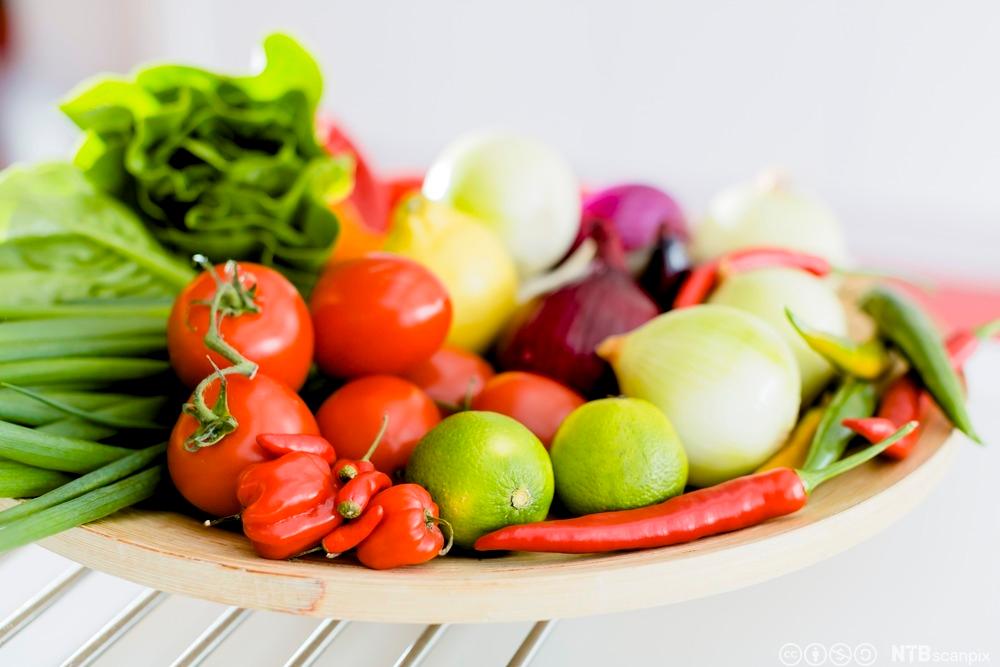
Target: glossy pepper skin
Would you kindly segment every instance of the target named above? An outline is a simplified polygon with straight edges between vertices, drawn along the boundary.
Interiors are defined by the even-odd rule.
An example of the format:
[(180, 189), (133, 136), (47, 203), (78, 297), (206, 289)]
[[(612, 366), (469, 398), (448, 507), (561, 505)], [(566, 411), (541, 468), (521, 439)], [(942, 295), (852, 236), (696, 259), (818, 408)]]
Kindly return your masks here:
[(862, 379), (873, 380), (881, 376), (889, 367), (892, 359), (878, 337), (862, 343), (858, 343), (844, 337), (831, 334), (809, 327), (798, 319), (787, 307), (784, 312), (789, 322), (809, 347), (822, 356), (835, 367), (843, 372)]
[(372, 534), (357, 547), (356, 555), (360, 562), (370, 568), (379, 570), (423, 563), (446, 553), (445, 539), (439, 527), (439, 512), (429, 493), (422, 487), (416, 484), (407, 483), (394, 486), (378, 494), (370, 504), (369, 511), (377, 506), (383, 508), (384, 516)]
[(763, 268), (780, 267), (799, 269), (817, 276), (824, 276), (830, 274), (832, 268), (828, 261), (820, 257), (787, 249), (768, 247), (758, 247), (739, 250), (728, 253), (717, 259), (703, 264), (693, 269), (679, 290), (673, 304), (675, 309), (691, 306), (703, 303), (718, 283), (734, 274)]
[(372, 498), (381, 491), (392, 486), (392, 480), (385, 474), (379, 471), (375, 470), (361, 473), (342, 487), (336, 494), (336, 504), (338, 512), (346, 519), (354, 519), (362, 514)]
[(575, 518), (509, 526), (480, 537), (475, 544), (476, 550), (511, 550), (565, 553), (592, 553), (669, 546), (756, 525), (770, 519), (795, 512), (806, 504), (810, 492), (824, 482), (858, 466), (874, 457), (917, 426), (911, 422), (879, 444), (856, 453), (820, 471), (808, 471), (780, 468), (733, 479), (715, 486), (677, 496), (659, 504), (637, 509), (598, 513)]
[(757, 247), (744, 249), (731, 252), (725, 255), (719, 260), (718, 273), (720, 281), (736, 273), (772, 267), (782, 267), (799, 269), (820, 277), (828, 275), (832, 271), (832, 267), (828, 261), (822, 257), (783, 248), (769, 247)]
[(795, 512), (806, 504), (807, 494), (804, 485), (793, 469), (779, 468), (767, 472), (736, 478), (718, 485), (678, 496), (659, 504), (637, 509), (595, 514), (569, 519), (509, 526), (479, 538), (475, 544), (476, 550), (503, 550), (548, 551), (563, 553), (587, 553), (658, 547), (688, 542), (704, 537), (752, 526), (771, 518)]
[(343, 520), (335, 506), (336, 489), (329, 463), (319, 456), (303, 452), (293, 452), (274, 460), (248, 466), (241, 474), (237, 486), (237, 496), (243, 509), (241, 514), (244, 532), (259, 555), (271, 559), (285, 559), (300, 554), (316, 545)]
[(842, 421), (847, 418), (860, 418), (869, 417), (874, 413), (876, 406), (876, 389), (872, 383), (850, 377), (846, 377), (834, 395), (823, 415), (811, 443), (803, 466), (804, 470), (821, 470), (833, 464), (842, 456), (854, 434), (849, 428), (843, 426)]
[(294, 452), (304, 452), (317, 455), (329, 463), (333, 463), (336, 458), (336, 453), (332, 445), (322, 436), (308, 434), (259, 434), (256, 439), (259, 446), (269, 453), (277, 457)]
[(332, 467), (334, 474), (340, 483), (346, 483), (356, 478), (359, 474), (374, 471), (374, 466), (371, 462), (366, 460), (346, 459), (339, 459), (334, 462)]
[(325, 537), (321, 543), (323, 548), (327, 553), (327, 558), (333, 558), (356, 547), (373, 532), (380, 522), (384, 515), (384, 509), (378, 504), (369, 509), (356, 519), (342, 524)]
[(926, 314), (909, 298), (894, 290), (880, 286), (874, 288), (862, 297), (859, 303), (861, 309), (873, 318), (880, 332), (898, 346), (909, 362), (921, 381), (943, 412), (956, 427), (977, 443), (982, 443), (973, 426), (965, 404), (961, 382), (950, 361), (944, 345)]

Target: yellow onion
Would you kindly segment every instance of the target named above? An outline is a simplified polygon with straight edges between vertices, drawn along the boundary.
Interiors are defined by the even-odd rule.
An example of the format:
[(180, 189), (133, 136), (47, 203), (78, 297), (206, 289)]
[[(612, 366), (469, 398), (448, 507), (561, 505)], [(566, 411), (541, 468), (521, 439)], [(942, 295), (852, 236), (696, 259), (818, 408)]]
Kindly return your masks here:
[(847, 336), (847, 322), (845, 310), (829, 281), (798, 270), (786, 268), (769, 268), (734, 275), (724, 280), (711, 296), (708, 302), (731, 306), (758, 316), (774, 329), (789, 344), (800, 370), (802, 403), (810, 403), (834, 375), (834, 369), (823, 357), (811, 349), (791, 325), (785, 314), (785, 308), (790, 309), (812, 325), (826, 332), (842, 336)]
[(478, 221), (445, 205), (432, 202), (419, 195), (413, 195), (400, 203), (393, 215), (392, 226), (385, 250), (409, 257), (429, 268), (444, 284), (450, 294), (453, 310), (452, 326), (448, 336), (448, 344), (472, 351), (481, 351), (489, 345), (515, 309), (518, 281), (516, 268), (508, 252), (496, 234)]
[(663, 314), (629, 333), (606, 340), (597, 352), (611, 363), (624, 395), (648, 400), (661, 409), (676, 429), (689, 459), (689, 483), (696, 486), (709, 486), (755, 470), (781, 446), (794, 425), (799, 411), (799, 374), (795, 359), (786, 343), (763, 320), (734, 308), (717, 305), (700, 305)]

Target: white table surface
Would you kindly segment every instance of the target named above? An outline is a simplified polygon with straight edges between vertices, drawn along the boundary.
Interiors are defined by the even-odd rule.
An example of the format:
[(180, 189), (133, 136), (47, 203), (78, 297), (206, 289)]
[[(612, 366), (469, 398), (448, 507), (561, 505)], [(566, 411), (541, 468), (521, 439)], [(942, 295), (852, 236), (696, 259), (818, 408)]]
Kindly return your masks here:
[[(859, 664), (851, 653), (825, 654), (838, 642), (853, 648), (867, 642), (878, 652), (875, 664), (966, 664), (974, 656), (983, 664), (1000, 663), (1000, 379), (1000, 345), (993, 344), (981, 350), (969, 365), (970, 407), (979, 430), (991, 447), (963, 446), (941, 485), (912, 513), (871, 540), (809, 568), (746, 589), (668, 607), (559, 622), (537, 655), (534, 665), (672, 664), (677, 665), (780, 665), (779, 648), (790, 642), (803, 649), (816, 642), (798, 664)], [(0, 650), (0, 665), (13, 667), (56, 666), (144, 589), (134, 584), (96, 572), (89, 574), (48, 611)], [(222, 606), (172, 595), (96, 662), (100, 666), (169, 665), (222, 610)], [(257, 611), (203, 664), (207, 665), (281, 665), (316, 625), (317, 620)], [(505, 665), (532, 624), (450, 626), (423, 664), (430, 666)], [(332, 644), (318, 665), (390, 666), (424, 628), (421, 626), (353, 623)], [(0, 619), (73, 564), (38, 547), (28, 547), (0, 559)], [(918, 647), (907, 661), (903, 645), (925, 646), (931, 652), (963, 651), (970, 655), (940, 654), (922, 662)]]

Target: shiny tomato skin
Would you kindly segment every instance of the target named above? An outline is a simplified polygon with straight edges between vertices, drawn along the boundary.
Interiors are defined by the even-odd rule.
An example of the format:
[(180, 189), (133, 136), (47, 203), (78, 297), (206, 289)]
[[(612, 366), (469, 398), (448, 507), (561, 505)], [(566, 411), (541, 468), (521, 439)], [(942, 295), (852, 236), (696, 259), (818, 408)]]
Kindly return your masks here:
[(514, 371), (502, 373), (493, 377), (472, 402), (472, 409), (495, 412), (506, 415), (520, 422), (536, 435), (548, 449), (560, 425), (571, 412), (585, 403), (585, 399), (575, 391), (552, 379), (534, 373)]
[(375, 374), (398, 374), (430, 358), (443, 344), (451, 324), (452, 306), (445, 287), (429, 270), (409, 259), (386, 253), (375, 253), (364, 257), (328, 266), (312, 294), (310, 305), (316, 335), (315, 360), (327, 375), (346, 377)]
[(405, 467), (410, 455), (420, 439), (441, 420), (440, 412), (431, 398), (417, 386), (407, 380), (387, 375), (373, 375), (351, 381), (332, 394), (317, 411), (316, 416), (321, 434), (333, 445), (340, 458), (360, 459), (365, 455), (381, 427), (384, 415), (388, 415), (387, 430), (370, 460), (377, 469), (389, 475)]
[(495, 375), (493, 368), (480, 356), (457, 347), (445, 346), (424, 362), (410, 369), (401, 375), (421, 388), (435, 401), (459, 408), (463, 406), (467, 398), (472, 399), (481, 392), (487, 381)]
[[(304, 384), (312, 362), (314, 339), (311, 319), (306, 304), (294, 286), (277, 271), (255, 263), (239, 262), (238, 267), (242, 284), (248, 288), (256, 284), (254, 299), (260, 309), (260, 313), (246, 313), (233, 317), (223, 317), (220, 326), (222, 337), (240, 353), (260, 366), (260, 371), (296, 390)], [(210, 309), (207, 304), (215, 294), (216, 286), (210, 274), (202, 272), (180, 294), (175, 301), (168, 320), (167, 341), (171, 363), (181, 381), (191, 389), (213, 372), (208, 356), (220, 367), (232, 365), (216, 353), (208, 351), (203, 340), (209, 325)], [(221, 263), (214, 268), (216, 272), (224, 281), (232, 280)]]
[[(240, 474), (248, 465), (275, 458), (255, 442), (257, 435), (267, 433), (318, 434), (319, 430), (314, 417), (300, 397), (286, 385), (260, 372), (253, 380), (237, 375), (228, 376), (227, 397), (230, 412), (239, 424), (236, 430), (214, 445), (190, 452), (184, 448), (184, 443), (197, 427), (195, 418), (187, 414), (180, 415), (171, 434), (167, 451), (168, 468), (172, 479), (180, 494), (197, 508), (213, 516), (226, 516), (238, 513), (241, 509), (236, 495), (237, 481)], [(206, 391), (207, 405), (212, 406), (218, 395), (219, 383), (215, 380)]]

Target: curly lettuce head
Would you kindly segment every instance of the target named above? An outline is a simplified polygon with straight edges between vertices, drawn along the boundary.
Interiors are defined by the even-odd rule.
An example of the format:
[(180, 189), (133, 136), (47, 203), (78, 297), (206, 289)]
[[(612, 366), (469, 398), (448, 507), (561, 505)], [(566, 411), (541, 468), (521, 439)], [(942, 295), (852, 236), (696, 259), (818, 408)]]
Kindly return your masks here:
[(128, 79), (105, 77), (83, 84), (60, 108), (86, 133), (73, 161), (95, 185), (138, 209), (154, 235), (170, 250), (187, 256), (200, 252), (216, 262), (232, 259), (256, 261), (279, 269), (307, 292), (337, 239), (338, 223), (327, 203), (351, 188), (353, 165), (348, 161), (330, 157), (317, 142), (313, 120), (322, 92), (322, 78), (315, 60), (292, 38), (277, 33), (264, 40), (265, 67), (255, 76), (235, 77), (179, 65), (160, 65), (141, 69)]

